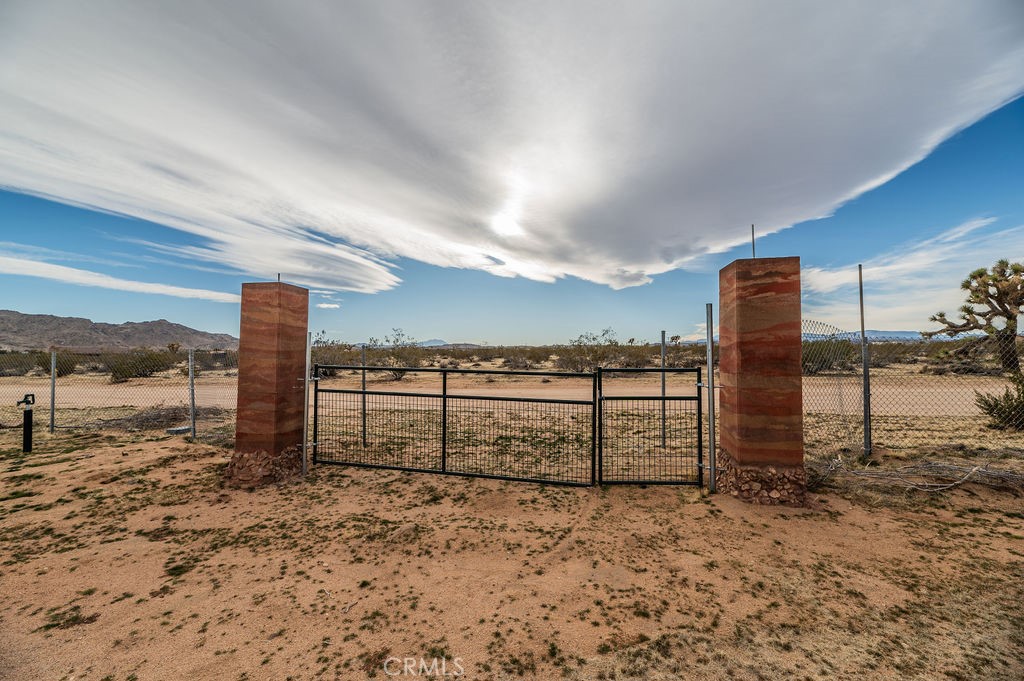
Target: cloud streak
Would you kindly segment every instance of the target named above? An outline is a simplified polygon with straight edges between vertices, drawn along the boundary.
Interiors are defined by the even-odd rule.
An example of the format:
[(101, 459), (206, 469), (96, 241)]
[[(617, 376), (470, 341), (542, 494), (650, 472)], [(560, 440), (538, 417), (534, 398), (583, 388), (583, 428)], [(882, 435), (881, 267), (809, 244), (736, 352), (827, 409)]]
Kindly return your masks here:
[[(990, 229), (998, 221), (994, 217), (973, 219), (943, 231), (936, 236), (919, 243), (907, 244), (863, 263), (868, 328), (895, 330), (933, 330), (941, 327), (927, 318), (938, 311), (946, 311), (952, 319), (964, 300), (964, 293), (958, 285), (975, 267), (992, 265), (1001, 258), (1023, 261), (1024, 225), (1001, 229)], [(831, 324), (843, 329), (858, 329), (858, 277), (856, 263), (834, 268), (809, 267), (802, 270), (804, 298), (803, 317)], [(907, 320), (916, 320), (917, 324), (907, 328)]]
[(830, 212), (921, 159), (939, 142), (1024, 91), (1024, 11), (1016, 0), (765, 4), (760, 2), (514, 3), (299, 3), (241, 0), (211, 4), (7, 2), (0, 11), (0, 186), (164, 224), (200, 238), (200, 246), (173, 247), (176, 255), (266, 278), (277, 274), (318, 289), (375, 292), (399, 285), (396, 258), (546, 281), (572, 276), (618, 288), (646, 283), (651, 277), (744, 242), (751, 221), (763, 235)]
[(157, 283), (128, 280), (86, 270), (59, 265), (43, 261), (0, 255), (0, 272), (9, 275), (19, 275), (47, 279), (71, 284), (140, 293), (154, 294), (227, 303), (240, 303), (239, 295), (202, 289), (188, 288)]

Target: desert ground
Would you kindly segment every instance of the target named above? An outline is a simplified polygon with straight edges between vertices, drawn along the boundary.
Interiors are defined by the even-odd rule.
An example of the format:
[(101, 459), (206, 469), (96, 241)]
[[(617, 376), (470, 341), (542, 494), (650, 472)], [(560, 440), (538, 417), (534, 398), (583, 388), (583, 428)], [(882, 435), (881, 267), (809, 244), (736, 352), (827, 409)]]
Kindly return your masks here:
[[(0, 679), (385, 679), (388, 658), (439, 659), (468, 679), (977, 679), (1024, 678), (1024, 500), (1018, 491), (968, 484), (936, 495), (863, 485), (858, 479), (836, 478), (812, 495), (809, 508), (762, 508), (688, 487), (569, 488), (329, 466), (314, 467), (307, 479), (253, 492), (220, 485), (230, 450), (153, 432), (38, 432), (36, 452), (22, 456), (18, 431), (2, 430), (0, 448)], [(920, 454), (1024, 472), (1021, 450), (952, 450)], [(881, 466), (906, 464), (906, 454)]]

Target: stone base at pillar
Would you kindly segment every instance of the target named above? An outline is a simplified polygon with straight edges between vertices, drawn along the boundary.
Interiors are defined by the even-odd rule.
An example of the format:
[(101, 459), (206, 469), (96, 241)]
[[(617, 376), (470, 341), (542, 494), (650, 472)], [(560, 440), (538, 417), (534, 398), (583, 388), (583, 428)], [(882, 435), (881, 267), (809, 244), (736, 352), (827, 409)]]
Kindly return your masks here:
[(251, 488), (282, 482), (300, 475), (302, 468), (302, 446), (289, 447), (276, 455), (264, 450), (249, 452), (235, 452), (225, 472), (225, 484), (230, 487)]
[(774, 464), (752, 464), (738, 465), (725, 451), (719, 450), (717, 457), (718, 474), (717, 483), (719, 491), (752, 503), (771, 505), (803, 506), (806, 502), (806, 473), (803, 465), (789, 466)]

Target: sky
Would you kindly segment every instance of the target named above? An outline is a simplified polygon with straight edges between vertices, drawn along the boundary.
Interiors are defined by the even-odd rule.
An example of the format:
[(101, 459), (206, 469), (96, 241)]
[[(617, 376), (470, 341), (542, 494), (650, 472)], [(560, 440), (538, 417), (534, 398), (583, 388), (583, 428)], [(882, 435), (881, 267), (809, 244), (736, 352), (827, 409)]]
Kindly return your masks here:
[(621, 339), (656, 340), (660, 329), (689, 338), (702, 337), (705, 302), (717, 303), (717, 269), (750, 253), (750, 224), (756, 224), (758, 256), (801, 256), (805, 316), (847, 329), (857, 327), (856, 264), (864, 263), (868, 328), (898, 330), (934, 328), (927, 316), (960, 306), (959, 283), (968, 272), (1003, 257), (1024, 258), (1024, 4), (1016, 0), (876, 2), (460, 2), (430, 3), (346, 2), (88, 3), (8, 1), (0, 5), (0, 308), (118, 322), (164, 318), (208, 331), (237, 333), (241, 282), (281, 279), (311, 288), (311, 329), (352, 342), (402, 329), (415, 338), (498, 344), (565, 342), (584, 332), (613, 328)]

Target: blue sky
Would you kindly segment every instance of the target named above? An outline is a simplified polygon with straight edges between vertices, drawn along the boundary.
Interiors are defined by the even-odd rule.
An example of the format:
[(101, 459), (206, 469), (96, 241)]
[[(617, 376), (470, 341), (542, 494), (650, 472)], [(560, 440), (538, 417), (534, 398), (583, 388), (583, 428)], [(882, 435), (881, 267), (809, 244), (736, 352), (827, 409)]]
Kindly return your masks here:
[[(914, 7), (892, 10), (879, 31), (880, 4), (848, 6), (843, 17), (802, 4), (806, 28), (771, 13), (765, 19), (827, 66), (808, 72), (786, 55), (765, 55), (757, 23), (708, 6), (706, 16), (686, 16), (711, 57), (709, 68), (690, 67), (672, 31), (662, 33), (656, 15), (681, 11), (672, 3), (649, 5), (651, 16), (581, 17), (545, 7), (542, 20), (465, 7), (453, 16), (393, 18), (363, 7), (365, 44), (341, 54), (330, 36), (317, 34), (317, 16), (280, 19), (271, 3), (208, 39), (209, 16), (168, 16), (126, 5), (118, 27), (68, 7), (41, 15), (31, 3), (15, 4), (7, 25), (14, 66), (0, 71), (0, 194), (0, 308), (118, 322), (164, 318), (208, 331), (237, 333), (239, 285), (276, 276), (311, 287), (311, 328), (352, 342), (400, 328), (417, 338), (498, 344), (564, 342), (583, 332), (613, 327), (621, 338), (655, 339), (660, 331), (700, 337), (706, 302), (717, 302), (717, 269), (749, 253), (749, 223), (759, 224), (758, 256), (800, 255), (804, 264), (805, 316), (849, 328), (856, 326), (856, 263), (865, 263), (869, 328), (927, 329), (929, 314), (959, 306), (958, 283), (968, 271), (1003, 257), (1024, 261), (1024, 99), (1024, 22), (1016, 4), (993, 2), (967, 7), (951, 2), (946, 18), (921, 21)], [(748, 31), (755, 43), (748, 54), (712, 41), (716, 27), (726, 34)], [(587, 60), (609, 60), (592, 83), (578, 83)], [(481, 59), (495, 50), (474, 32), (501, 37), (500, 65)], [(583, 20), (597, 37), (563, 48), (548, 47), (577, 37)], [(182, 40), (196, 47), (181, 61), (167, 56)], [(376, 44), (400, 45), (408, 54), (373, 53)], [(668, 73), (656, 65), (683, 56), (687, 63)], [(112, 47), (110, 30), (130, 31), (131, 38)], [(161, 44), (167, 25), (185, 32)]]

